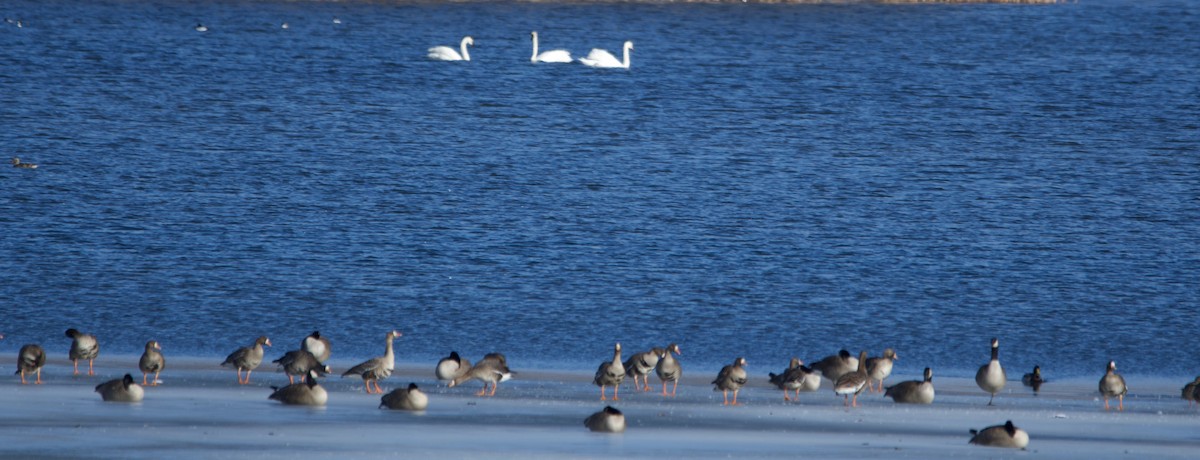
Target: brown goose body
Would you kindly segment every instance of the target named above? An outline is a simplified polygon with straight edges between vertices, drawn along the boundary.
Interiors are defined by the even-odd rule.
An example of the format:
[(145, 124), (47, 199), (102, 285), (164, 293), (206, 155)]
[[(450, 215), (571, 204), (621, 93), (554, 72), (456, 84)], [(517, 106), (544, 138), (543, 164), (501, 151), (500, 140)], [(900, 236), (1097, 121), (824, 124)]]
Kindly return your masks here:
[(144, 396), (144, 390), (140, 385), (136, 384), (131, 374), (126, 374), (122, 379), (114, 379), (100, 384), (95, 387), (95, 391), (101, 395), (103, 401), (112, 402), (139, 402), (143, 400)]
[(847, 373), (854, 372), (859, 367), (859, 360), (853, 357), (848, 350), (842, 349), (835, 355), (828, 356), (810, 365), (809, 367), (821, 373), (824, 377), (832, 382), (836, 382), (838, 378)]
[[(240, 348), (228, 355), (221, 365), (233, 367), (237, 370), (238, 384), (248, 384), (250, 380), (250, 374), (254, 370), (261, 364), (264, 355), (263, 346), (271, 347), (270, 339), (265, 336), (260, 336), (255, 341), (253, 345)], [(241, 373), (244, 369), (246, 372), (244, 380)]]
[[(161, 346), (157, 341), (151, 340), (145, 344), (144, 352), (139, 360), (139, 369), (143, 374), (143, 385), (157, 386), (159, 384), (158, 379), (160, 373), (165, 367), (165, 359), (161, 351)], [(147, 378), (150, 373), (154, 373), (154, 380), (147, 384)]]
[(410, 383), (407, 388), (398, 388), (381, 397), (381, 408), (385, 407), (394, 410), (419, 411), (425, 410), (428, 406), (428, 397), (425, 393), (421, 391), (415, 383)]
[[(646, 391), (651, 391), (649, 386), (647, 377), (654, 371), (663, 352), (662, 348), (656, 347), (644, 352), (636, 353), (623, 363), (627, 375), (632, 377), (636, 389)], [(639, 378), (641, 381), (639, 387)]]
[(917, 380), (905, 381), (888, 388), (885, 392), (885, 397), (891, 397), (897, 403), (924, 404), (932, 404), (935, 397), (934, 387), (932, 381), (932, 372), (931, 368), (925, 368), (924, 373), (924, 380)]
[(606, 406), (604, 409), (593, 414), (584, 420), (584, 425), (591, 431), (596, 432), (619, 433), (624, 432), (626, 428), (626, 423), (624, 415), (618, 410), (610, 406)]
[(662, 392), (663, 396), (667, 396), (666, 387), (666, 382), (672, 382), (673, 386), (670, 396), (674, 397), (676, 394), (677, 386), (682, 374), (682, 367), (679, 362), (673, 355), (681, 355), (681, 350), (677, 344), (672, 343), (665, 348), (656, 365), (655, 371), (663, 386)]
[[(737, 357), (732, 364), (723, 367), (719, 372), (715, 380), (711, 382), (714, 386), (714, 391), (722, 391), (723, 395), (723, 405), (740, 405), (737, 401), (738, 394), (740, 390), (748, 381), (748, 376), (745, 370), (746, 360), (742, 357)], [(728, 397), (729, 391), (733, 391), (733, 398), (731, 403)]]
[(995, 395), (1003, 389), (1007, 381), (1006, 373), (1000, 363), (998, 356), (998, 339), (994, 337), (991, 341), (991, 358), (988, 363), (980, 367), (975, 378), (977, 385), (983, 390), (991, 395), (988, 405), (993, 405)]
[(87, 360), (89, 366), (88, 375), (95, 375), (93, 364), (99, 353), (99, 343), (94, 335), (83, 333), (73, 328), (67, 330), (65, 334), (68, 337), (73, 339), (69, 353), (69, 357), (73, 362), (75, 370), (74, 374), (79, 375), (78, 364), (80, 360)]
[[(385, 352), (383, 356), (376, 357), (361, 363), (351, 368), (342, 374), (342, 377), (353, 375), (360, 375), (365, 385), (367, 393), (375, 393), (382, 394), (383, 391), (378, 382), (390, 376), (394, 368), (394, 354), (393, 343), (394, 339), (402, 336), (401, 332), (394, 330), (386, 334), (385, 347)], [(372, 382), (375, 386), (372, 390)]]
[(1002, 425), (988, 427), (982, 430), (969, 430), (973, 436), (969, 441), (969, 443), (983, 446), (1005, 448), (1012, 448), (1023, 449), (1027, 447), (1029, 440), (1028, 434), (1023, 430), (1014, 426), (1011, 420)]
[(1118, 398), (1119, 402), (1118, 410), (1123, 412), (1123, 397), (1129, 392), (1124, 379), (1120, 374), (1116, 373), (1116, 368), (1115, 361), (1110, 361), (1107, 366), (1105, 375), (1099, 380), (1099, 390), (1105, 401), (1105, 410), (1110, 410), (1109, 398)]
[(44, 366), (46, 361), (46, 355), (43, 348), (36, 344), (26, 344), (19, 350), (16, 374), (20, 374), (22, 384), (27, 384), (26, 375), (32, 373), (36, 373), (36, 379), (35, 384), (42, 384), (40, 376), (41, 370)]
[[(858, 360), (858, 368), (853, 372), (844, 374), (835, 381), (834, 388), (835, 394), (844, 395), (844, 405), (857, 407), (857, 396), (866, 386), (869, 378), (866, 368), (866, 361), (867, 351), (861, 351)], [(850, 395), (853, 395), (853, 403), (850, 402)]]
[(619, 387), (626, 375), (625, 369), (621, 359), (621, 346), (618, 342), (614, 348), (614, 354), (611, 360), (603, 362), (599, 365), (594, 377), (593, 383), (601, 388), (601, 400), (606, 400), (605, 389), (608, 386), (613, 387), (613, 400), (619, 400)]

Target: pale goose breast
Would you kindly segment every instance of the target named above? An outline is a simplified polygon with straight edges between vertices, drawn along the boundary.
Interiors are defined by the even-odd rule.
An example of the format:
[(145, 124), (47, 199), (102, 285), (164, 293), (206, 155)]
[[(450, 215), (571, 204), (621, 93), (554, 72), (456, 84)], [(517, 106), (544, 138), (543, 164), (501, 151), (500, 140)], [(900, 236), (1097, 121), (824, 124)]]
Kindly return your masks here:
[(989, 362), (979, 368), (975, 378), (977, 385), (983, 390), (991, 395), (988, 405), (993, 405), (995, 395), (1003, 389), (1007, 381), (1006, 374), (998, 359), (998, 339), (994, 337), (991, 341), (991, 358)]
[(125, 374), (123, 378), (119, 379), (114, 379), (100, 384), (95, 387), (95, 391), (101, 395), (103, 401), (112, 402), (139, 402), (143, 400), (144, 396), (144, 390), (140, 385), (136, 384), (131, 374)]
[[(858, 360), (858, 368), (853, 372), (844, 374), (835, 381), (834, 388), (835, 394), (844, 395), (844, 405), (849, 406), (857, 407), (857, 396), (866, 386), (869, 377), (866, 370), (866, 361), (867, 353), (865, 350), (860, 352)], [(853, 395), (853, 404), (850, 400), (851, 395)]]
[(584, 420), (584, 424), (589, 430), (594, 432), (621, 433), (625, 431), (626, 427), (626, 423), (624, 415), (618, 410), (610, 406), (606, 406), (605, 408), (591, 415)]
[[(394, 339), (402, 336), (401, 332), (395, 330), (388, 332), (385, 338), (385, 350), (384, 355), (370, 359), (351, 368), (342, 374), (342, 377), (353, 375), (360, 375), (365, 385), (366, 392), (370, 394), (375, 393), (380, 394), (384, 393), (378, 382), (390, 376), (394, 368), (394, 354), (393, 343)], [(371, 387), (373, 382), (374, 388)]]
[(601, 388), (601, 396), (600, 400), (606, 400), (605, 388), (609, 386), (613, 387), (613, 400), (619, 400), (619, 387), (625, 377), (625, 369), (621, 359), (621, 347), (620, 343), (616, 343), (614, 347), (614, 354), (611, 360), (602, 362), (599, 366), (594, 377), (593, 383)]
[(418, 411), (425, 410), (428, 406), (428, 397), (425, 393), (421, 391), (415, 383), (410, 383), (407, 388), (398, 388), (381, 397), (381, 403), (380, 408), (384, 407), (395, 410)]
[(81, 332), (73, 328), (66, 330), (65, 336), (73, 339), (69, 353), (69, 357), (73, 362), (75, 375), (79, 375), (78, 362), (81, 360), (87, 360), (89, 365), (88, 375), (95, 375), (93, 364), (99, 352), (99, 345), (95, 336)]
[[(883, 351), (882, 357), (869, 358), (867, 361), (867, 370), (869, 378), (868, 383), (868, 390), (879, 392), (883, 392), (884, 381), (891, 373), (894, 366), (894, 362), (898, 357), (892, 348), (888, 348)], [(874, 389), (873, 383), (878, 382), (878, 389)]]
[(667, 397), (666, 388), (666, 382), (672, 382), (673, 386), (670, 396), (674, 397), (676, 393), (678, 382), (681, 377), (682, 371), (682, 367), (679, 362), (673, 355), (681, 355), (681, 350), (677, 344), (673, 343), (666, 347), (655, 367), (655, 371), (663, 386), (662, 395)]
[(451, 351), (449, 356), (441, 359), (438, 363), (435, 369), (435, 375), (438, 380), (443, 381), (450, 381), (466, 373), (471, 367), (470, 361), (463, 358), (455, 351)]
[(1003, 425), (999, 425), (988, 427), (982, 430), (969, 430), (973, 436), (969, 441), (969, 443), (983, 446), (1005, 448), (1014, 448), (1023, 449), (1027, 447), (1029, 440), (1028, 434), (1023, 430), (1014, 426), (1010, 419)]
[(331, 356), (331, 347), (329, 339), (321, 335), (319, 331), (314, 331), (308, 336), (302, 339), (300, 349), (310, 353), (321, 363), (327, 362)]
[(316, 371), (310, 371), (305, 382), (291, 384), (281, 388), (275, 387), (271, 387), (274, 391), (268, 399), (280, 401), (282, 404), (289, 405), (325, 406), (328, 400), (328, 395), (325, 389), (319, 385)]
[(1128, 389), (1124, 379), (1120, 374), (1116, 373), (1116, 368), (1115, 361), (1109, 361), (1107, 366), (1105, 375), (1100, 379), (1099, 386), (1099, 391), (1105, 399), (1105, 411), (1110, 409), (1108, 400), (1112, 397), (1119, 398), (1119, 405), (1118, 410), (1123, 412), (1123, 398), (1127, 393)]
[[(139, 361), (139, 369), (143, 374), (143, 385), (156, 386), (160, 383), (158, 379), (160, 373), (165, 367), (165, 359), (161, 351), (161, 346), (156, 340), (152, 340), (146, 343), (144, 351)], [(150, 373), (154, 373), (154, 380), (147, 384), (147, 378)]]
[[(748, 376), (744, 368), (746, 364), (746, 360), (742, 357), (737, 357), (732, 364), (723, 367), (719, 372), (715, 380), (711, 382), (714, 386), (714, 391), (722, 391), (723, 395), (723, 405), (740, 405), (737, 401), (738, 394), (740, 390), (748, 381)], [(734, 392), (732, 401), (729, 400), (728, 395), (730, 391)]]

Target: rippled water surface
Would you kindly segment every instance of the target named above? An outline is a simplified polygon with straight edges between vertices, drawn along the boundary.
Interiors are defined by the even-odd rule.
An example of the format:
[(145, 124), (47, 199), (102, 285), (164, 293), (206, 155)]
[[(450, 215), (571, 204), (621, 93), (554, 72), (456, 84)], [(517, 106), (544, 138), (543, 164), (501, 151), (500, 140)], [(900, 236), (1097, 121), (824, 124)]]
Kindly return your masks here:
[[(989, 337), (998, 336), (1010, 375), (1037, 364), (1054, 374), (1097, 375), (1111, 358), (1127, 373), (1190, 374), (1200, 370), (1200, 9), (1192, 2), (1083, 1), (1064, 5), (563, 5), (498, 3), (435, 5), (345, 2), (107, 1), (94, 2), (9, 0), (0, 12), (22, 24), (0, 23), (0, 130), (4, 153), (41, 165), (35, 170), (0, 168), (0, 313), (1, 351), (36, 341), (65, 356), (67, 326), (97, 333), (108, 351), (134, 353), (153, 337), (171, 353), (220, 356), (264, 333), (282, 354), (315, 328), (334, 341), (335, 355), (348, 360), (380, 353), (386, 330), (401, 329), (400, 361), (423, 362), (454, 349), (470, 357), (503, 350), (516, 367), (593, 368), (619, 339), (629, 350), (679, 341), (690, 365), (714, 368), (740, 354), (764, 375), (796, 355), (809, 361), (842, 349), (896, 347), (906, 374), (928, 365), (964, 375), (987, 360)], [(623, 40), (635, 42), (629, 71), (529, 62), (531, 29), (539, 31), (543, 49), (564, 48), (581, 57), (594, 46), (619, 52)], [(471, 62), (430, 62), (424, 49), (457, 41), (472, 34)]]

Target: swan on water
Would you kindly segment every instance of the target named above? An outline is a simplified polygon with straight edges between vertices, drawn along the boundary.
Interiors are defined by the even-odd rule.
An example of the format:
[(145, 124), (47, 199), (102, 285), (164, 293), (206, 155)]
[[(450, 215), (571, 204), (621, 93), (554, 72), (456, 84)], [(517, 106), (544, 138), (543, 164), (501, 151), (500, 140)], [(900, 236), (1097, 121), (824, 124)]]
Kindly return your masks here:
[(531, 62), (535, 63), (539, 62), (552, 63), (571, 63), (572, 59), (569, 52), (565, 50), (551, 50), (538, 54), (538, 32), (531, 32), (532, 37), (533, 51), (531, 58)]
[(466, 36), (461, 40), (460, 45), (461, 54), (450, 47), (446, 46), (436, 46), (428, 49), (428, 56), (430, 59), (446, 61), (470, 61), (470, 57), (466, 46), (474, 44), (472, 37)]
[(586, 58), (579, 58), (579, 62), (590, 67), (607, 68), (624, 68), (628, 69), (630, 66), (630, 60), (629, 53), (633, 48), (633, 41), (625, 41), (623, 48), (623, 60), (619, 60), (608, 51), (601, 49), (592, 49)]

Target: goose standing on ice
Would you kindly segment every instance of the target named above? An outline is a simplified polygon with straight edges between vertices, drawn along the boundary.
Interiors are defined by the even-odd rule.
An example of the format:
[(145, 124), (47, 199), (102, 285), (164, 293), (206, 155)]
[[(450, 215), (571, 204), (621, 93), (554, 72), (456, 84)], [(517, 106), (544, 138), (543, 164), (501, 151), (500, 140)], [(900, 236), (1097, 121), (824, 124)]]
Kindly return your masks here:
[(1185, 385), (1182, 389), (1181, 398), (1188, 401), (1189, 408), (1196, 403), (1196, 399), (1197, 393), (1200, 393), (1200, 376), (1196, 376), (1195, 380)]
[(1115, 361), (1109, 361), (1105, 375), (1099, 380), (1099, 391), (1105, 399), (1105, 411), (1110, 409), (1109, 402), (1109, 398), (1114, 397), (1119, 398), (1119, 405), (1118, 410), (1123, 412), (1123, 398), (1127, 393), (1128, 389), (1123, 377), (1116, 373), (1116, 368)]
[(111, 380), (100, 384), (95, 387), (95, 391), (101, 395), (103, 401), (112, 402), (139, 402), (143, 400), (144, 396), (144, 390), (141, 385), (136, 384), (131, 374), (126, 373), (123, 378)]
[[(254, 344), (250, 346), (240, 348), (231, 353), (221, 364), (223, 366), (230, 366), (236, 369), (239, 384), (249, 384), (251, 372), (261, 364), (264, 354), (262, 346), (271, 347), (270, 339), (265, 336), (261, 336), (256, 339)], [(246, 373), (244, 380), (243, 379), (241, 373), (244, 369)]]
[[(869, 379), (866, 368), (866, 363), (867, 353), (865, 350), (860, 352), (858, 360), (858, 367), (856, 371), (844, 374), (837, 379), (834, 385), (834, 390), (835, 394), (844, 396), (844, 405), (847, 406), (857, 407), (857, 396), (866, 386)], [(854, 395), (853, 404), (850, 403), (850, 395)]]
[[(466, 372), (450, 381), (448, 387), (454, 387), (471, 380), (481, 380), (484, 384), (483, 388), (475, 394), (479, 396), (494, 396), (498, 383), (510, 380), (512, 373), (507, 366), (505, 357), (497, 353), (493, 353), (486, 356), (473, 366)], [(492, 386), (489, 394), (488, 390), (488, 384)]]
[(1028, 445), (1029, 439), (1028, 434), (1024, 431), (1014, 426), (1010, 419), (1003, 425), (999, 425), (988, 427), (982, 430), (969, 430), (973, 436), (969, 441), (969, 443), (983, 446), (1005, 448), (1013, 448), (1024, 449)]
[(398, 388), (381, 397), (380, 409), (384, 407), (395, 410), (420, 411), (425, 410), (428, 406), (428, 397), (425, 393), (421, 391), (415, 383), (410, 383), (407, 388)]
[(897, 403), (926, 404), (931, 404), (934, 400), (935, 394), (934, 387), (932, 383), (932, 372), (931, 368), (925, 368), (923, 381), (914, 380), (901, 382), (898, 384), (888, 388), (885, 393), (885, 397), (891, 397)]
[(983, 390), (991, 395), (988, 405), (993, 405), (995, 395), (1003, 389), (1006, 383), (1006, 374), (998, 359), (998, 339), (994, 337), (991, 341), (991, 358), (989, 362), (979, 368), (975, 378), (977, 385)]
[(630, 68), (630, 52), (633, 48), (633, 41), (625, 41), (623, 47), (623, 60), (619, 60), (607, 50), (599, 49), (592, 49), (588, 56), (584, 58), (579, 58), (579, 62), (589, 67), (604, 68)]
[(46, 355), (42, 347), (36, 344), (26, 344), (19, 350), (17, 371), (14, 373), (20, 375), (22, 384), (27, 384), (26, 375), (30, 373), (36, 373), (36, 379), (35, 384), (41, 384), (43, 383), (40, 377), (41, 371), (45, 364), (46, 360)]
[[(370, 394), (382, 394), (383, 390), (378, 383), (379, 380), (384, 379), (390, 376), (394, 368), (395, 361), (394, 356), (393, 343), (394, 339), (402, 336), (401, 332), (394, 330), (386, 334), (385, 343), (385, 351), (384, 355), (370, 359), (351, 368), (342, 374), (342, 377), (353, 375), (360, 375), (365, 385), (366, 392)], [(372, 388), (372, 383), (374, 383), (374, 391)]]
[(435, 369), (435, 375), (438, 380), (443, 381), (450, 381), (466, 373), (471, 367), (471, 363), (468, 359), (463, 358), (455, 351), (451, 351), (449, 356), (441, 359), (438, 363)]
[(436, 46), (428, 49), (428, 58), (435, 60), (448, 61), (470, 61), (470, 58), (467, 46), (469, 45), (473, 46), (474, 42), (472, 37), (466, 36), (460, 41), (460, 49), (461, 53), (448, 46)]
[(859, 360), (853, 357), (848, 350), (842, 349), (836, 355), (828, 356), (810, 365), (812, 369), (820, 372), (824, 377), (832, 382), (836, 382), (838, 378), (847, 373), (855, 371), (859, 365)]
[[(623, 363), (627, 375), (632, 376), (636, 390), (651, 391), (648, 382), (648, 375), (653, 372), (663, 352), (662, 348), (655, 347), (648, 351), (636, 353)], [(641, 379), (641, 386), (639, 386), (639, 376)]]
[[(732, 364), (724, 366), (719, 372), (718, 376), (711, 383), (715, 385), (714, 391), (722, 391), (723, 395), (723, 405), (740, 405), (737, 401), (738, 394), (742, 386), (746, 384), (748, 380), (747, 374), (744, 368), (746, 364), (746, 360), (742, 357), (737, 357)], [(728, 397), (728, 391), (733, 391), (733, 398), (731, 403)]]
[(286, 353), (281, 357), (272, 362), (277, 363), (289, 378), (289, 384), (295, 383), (294, 376), (300, 376), (302, 383), (306, 378), (310, 371), (315, 371), (318, 376), (323, 376), (332, 372), (331, 368), (322, 362), (311, 352), (304, 350), (293, 350)]
[(1040, 369), (1040, 366), (1035, 366), (1030, 374), (1029, 372), (1023, 376), (1022, 381), (1023, 385), (1032, 387), (1035, 396), (1044, 382)]
[(819, 390), (821, 380), (821, 375), (814, 370), (804, 365), (803, 361), (793, 357), (789, 363), (789, 367), (779, 374), (769, 373), (769, 381), (784, 392), (784, 397), (785, 401), (791, 401), (793, 398), (789, 396), (789, 391), (795, 391), (795, 400), (799, 401), (799, 394), (801, 391), (810, 392)]
[(624, 415), (618, 410), (609, 405), (585, 419), (584, 424), (590, 431), (597, 432), (620, 433), (625, 431), (626, 424)]
[(69, 354), (69, 358), (73, 361), (75, 375), (79, 374), (78, 364), (79, 360), (88, 360), (88, 375), (95, 375), (93, 367), (93, 363), (99, 352), (99, 347), (97, 339), (94, 335), (83, 333), (73, 328), (66, 330), (65, 336), (73, 339)]
[(600, 400), (606, 400), (605, 389), (606, 386), (612, 386), (614, 390), (613, 401), (619, 400), (619, 388), (626, 374), (621, 358), (621, 347), (620, 343), (616, 343), (614, 350), (614, 354), (612, 359), (601, 363), (595, 374), (593, 383), (601, 388), (601, 396)]
[[(894, 365), (894, 361), (898, 359), (898, 357), (893, 349), (888, 348), (884, 350), (882, 357), (870, 358), (867, 361), (867, 368), (869, 377), (868, 384), (868, 390), (876, 392), (883, 392), (884, 381), (891, 373)], [(879, 386), (877, 390), (873, 388), (873, 382), (879, 382)]]
[(562, 49), (546, 51), (539, 54), (538, 49), (538, 32), (531, 32), (533, 49), (531, 62), (536, 63), (540, 62), (547, 63), (569, 63), (573, 60), (568, 51)]
[(675, 397), (678, 383), (682, 373), (681, 363), (671, 354), (681, 355), (681, 350), (677, 344), (673, 343), (665, 348), (655, 368), (655, 371), (663, 386), (662, 392), (663, 396), (667, 396), (666, 389), (666, 383), (669, 381), (673, 383), (672, 391), (670, 396)]
[[(156, 386), (159, 384), (158, 376), (165, 366), (165, 359), (161, 351), (161, 345), (156, 341), (152, 340), (146, 343), (144, 351), (139, 361), (139, 368), (143, 374), (143, 385)], [(155, 375), (154, 380), (147, 384), (147, 377), (151, 372)]]

